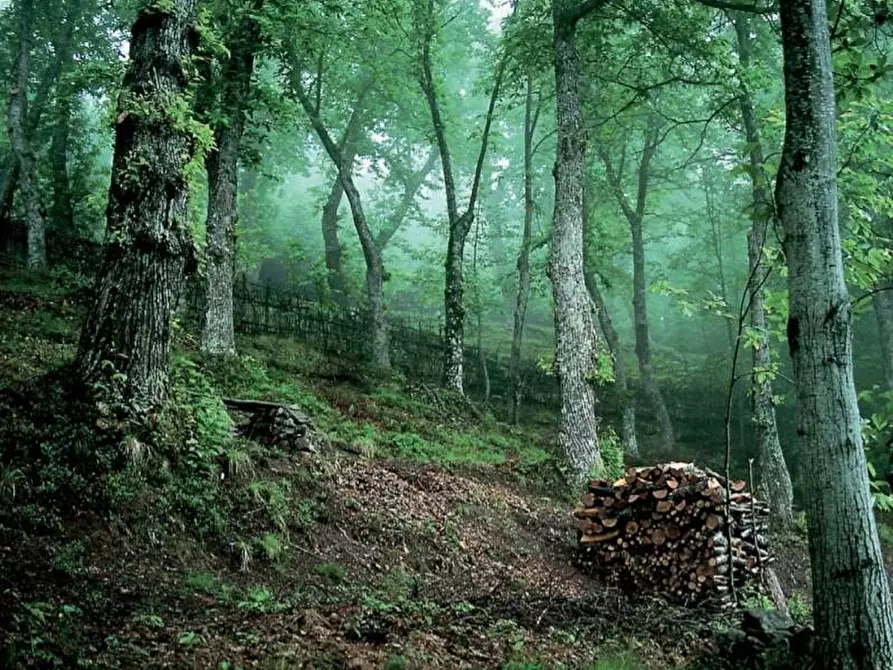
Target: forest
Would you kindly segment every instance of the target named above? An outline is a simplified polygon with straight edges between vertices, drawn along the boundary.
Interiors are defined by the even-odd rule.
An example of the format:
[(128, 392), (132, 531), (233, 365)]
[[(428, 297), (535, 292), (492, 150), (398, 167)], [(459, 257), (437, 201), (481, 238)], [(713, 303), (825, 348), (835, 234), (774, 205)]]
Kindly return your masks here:
[(893, 62), (893, 6), (885, 0), (0, 0), (0, 72), (7, 76), (6, 133), (0, 133), (0, 666), (11, 668), (494, 668), (502, 670), (893, 669)]

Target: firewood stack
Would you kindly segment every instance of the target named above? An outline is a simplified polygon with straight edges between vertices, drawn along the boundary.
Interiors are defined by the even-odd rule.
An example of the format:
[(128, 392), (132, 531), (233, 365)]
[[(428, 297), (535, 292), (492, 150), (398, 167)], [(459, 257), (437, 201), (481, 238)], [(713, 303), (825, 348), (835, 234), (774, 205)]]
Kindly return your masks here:
[(725, 478), (709, 470), (702, 470), (688, 463), (670, 463), (653, 467), (628, 468), (624, 477), (615, 481), (593, 480), (574, 513), (580, 522), (578, 563), (583, 567), (622, 587), (641, 593), (656, 594), (677, 602), (707, 602), (723, 607), (732, 605), (731, 580), (737, 588), (755, 577), (774, 560), (768, 548), (767, 537), (769, 506), (745, 492), (746, 482), (736, 481), (729, 486), (731, 495), (727, 514)]

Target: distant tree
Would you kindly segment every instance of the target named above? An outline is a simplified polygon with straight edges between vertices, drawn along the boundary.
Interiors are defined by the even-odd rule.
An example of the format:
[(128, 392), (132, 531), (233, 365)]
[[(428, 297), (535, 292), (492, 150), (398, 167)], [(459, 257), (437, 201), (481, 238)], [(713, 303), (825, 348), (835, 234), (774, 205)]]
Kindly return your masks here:
[(585, 257), (585, 281), (596, 311), (599, 326), (610, 354), (613, 360), (614, 382), (621, 405), (621, 439), (626, 456), (635, 460), (640, 456), (636, 431), (636, 411), (635, 398), (629, 381), (619, 335), (616, 329), (607, 304), (602, 293), (596, 271), (596, 262), (593, 251), (593, 238), (595, 233), (590, 214), (590, 204), (587, 196), (589, 190), (585, 188), (583, 206)]
[[(625, 161), (621, 158), (618, 166), (612, 158), (606, 145), (599, 145), (599, 154), (606, 169), (608, 184), (630, 226), (633, 260), (633, 304), (636, 353), (645, 393), (660, 427), (661, 449), (671, 452), (675, 444), (675, 435), (671, 419), (655, 372), (652, 358), (650, 328), (647, 309), (646, 251), (645, 246), (644, 223), (652, 162), (661, 142), (662, 134), (656, 118), (652, 115), (643, 134), (642, 148), (635, 174), (635, 201), (631, 202), (626, 195), (623, 170)], [(626, 155), (625, 142), (621, 157)]]
[[(208, 203), (206, 232), (205, 307), (202, 334), (202, 350), (212, 354), (231, 354), (235, 352), (233, 313), (233, 281), (235, 257), (239, 159), (250, 99), (250, 93), (256, 55), (261, 46), (261, 34), (256, 15), (263, 7), (263, 0), (253, 0), (237, 8), (237, 16), (227, 38), (228, 53), (219, 76), (210, 75), (205, 87), (213, 87), (220, 98), (213, 111), (215, 147), (205, 158), (208, 181)], [(233, 17), (227, 16), (227, 22), (233, 22)]]
[(463, 299), (463, 276), (465, 244), (473, 223), (495, 110), (505, 71), (506, 62), (504, 54), (498, 61), (480, 143), (480, 147), (466, 207), (460, 212), (456, 175), (437, 83), (434, 72), (432, 50), (438, 31), (438, 20), (434, 0), (417, 0), (426, 7), (420, 11), (419, 30), (422, 36), (420, 52), (421, 68), (420, 84), (428, 106), (442, 166), (449, 230), (449, 235), (444, 266), (444, 385), (448, 388), (463, 392), (464, 338), (465, 310)]
[(797, 430), (801, 445), (812, 576), (818, 664), (830, 670), (883, 670), (893, 667), (893, 606), (872, 507), (852, 365), (852, 308), (845, 283), (838, 221), (835, 99), (825, 0), (781, 0), (781, 24), (785, 66), (786, 114), (785, 142), (776, 190), (777, 205), (784, 230), (784, 245), (789, 271), (789, 316), (787, 330), (797, 396)]
[(170, 321), (184, 269), (192, 248), (187, 219), (188, 185), (185, 166), (196, 150), (196, 135), (189, 130), (191, 102), (185, 97), (193, 74), (188, 69), (198, 41), (196, 26), (196, 0), (173, 0), (167, 3), (143, 2), (130, 36), (130, 60), (118, 104), (114, 157), (107, 212), (107, 238), (94, 299), (83, 326), (75, 368), (83, 382), (90, 384), (102, 378), (108, 364), (124, 376), (123, 391), (135, 411), (148, 412), (165, 401), (169, 385)]
[(765, 285), (769, 270), (766, 266), (764, 253), (770, 221), (774, 213), (774, 205), (765, 166), (765, 158), (752, 94), (747, 84), (748, 70), (751, 66), (751, 28), (749, 16), (740, 12), (733, 15), (740, 69), (741, 88), (738, 99), (744, 133), (749, 151), (749, 161), (752, 190), (752, 201), (750, 209), (752, 225), (748, 238), (749, 284), (747, 288), (750, 300), (749, 310), (750, 326), (756, 340), (752, 355), (751, 383), (752, 415), (757, 445), (760, 487), (769, 497), (772, 525), (779, 531), (793, 526), (793, 491), (791, 479), (780, 443), (776, 421), (771, 371), (772, 361), (764, 297)]
[(532, 244), (532, 225), (535, 212), (535, 205), (533, 189), (533, 143), (541, 106), (541, 101), (538, 96), (534, 105), (534, 83), (532, 73), (528, 72), (526, 80), (524, 133), (524, 221), (522, 231), (522, 238), (516, 264), (519, 277), (519, 283), (514, 314), (513, 333), (510, 363), (510, 372), (512, 383), (512, 402), (511, 417), (513, 425), (518, 423), (521, 403), (521, 349), (531, 282), (530, 273), (530, 256)]
[(68, 0), (63, 26), (59, 34), (53, 41), (53, 49), (60, 64), (60, 74), (55, 97), (55, 105), (50, 153), (53, 197), (51, 217), (57, 229), (71, 231), (74, 224), (74, 216), (70, 180), (68, 171), (71, 119), (77, 92), (72, 74), (75, 29), (79, 24), (86, 0)]
[(27, 231), (27, 262), (30, 267), (42, 267), (46, 265), (45, 217), (41, 203), (34, 156), (29, 135), (28, 110), (28, 97), (30, 74), (30, 57), (35, 9), (33, 0), (18, 0), (17, 7), (19, 20), (18, 31), (18, 55), (15, 71), (16, 79), (10, 94), (8, 110), (8, 126), (12, 150), (17, 168), (17, 178), (23, 206)]
[[(375, 365), (382, 368), (390, 368), (389, 339), (388, 324), (385, 312), (383, 289), (385, 273), (381, 251), (377, 245), (363, 206), (361, 196), (353, 178), (353, 155), (345, 156), (322, 120), (319, 107), (315, 106), (300, 81), (300, 69), (295, 69), (292, 76), (292, 88), (325, 150), (336, 167), (341, 185), (350, 205), (352, 216), (365, 261), (367, 293), (372, 319), (372, 358)], [(375, 83), (371, 78), (361, 75), (359, 85), (361, 92), (357, 104), (363, 106), (365, 97), (373, 90)]]

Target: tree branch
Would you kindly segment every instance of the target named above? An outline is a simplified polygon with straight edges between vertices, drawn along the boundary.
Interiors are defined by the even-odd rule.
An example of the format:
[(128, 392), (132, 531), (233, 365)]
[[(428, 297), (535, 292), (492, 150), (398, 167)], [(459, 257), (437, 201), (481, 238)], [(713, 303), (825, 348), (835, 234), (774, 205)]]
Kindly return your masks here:
[(749, 3), (736, 2), (729, 0), (695, 0), (700, 4), (712, 8), (730, 11), (739, 11), (754, 14), (771, 14), (776, 12), (775, 7), (760, 7), (755, 4)]
[(567, 25), (575, 26), (582, 18), (608, 4), (611, 0), (583, 0), (574, 7), (569, 8), (560, 19)]

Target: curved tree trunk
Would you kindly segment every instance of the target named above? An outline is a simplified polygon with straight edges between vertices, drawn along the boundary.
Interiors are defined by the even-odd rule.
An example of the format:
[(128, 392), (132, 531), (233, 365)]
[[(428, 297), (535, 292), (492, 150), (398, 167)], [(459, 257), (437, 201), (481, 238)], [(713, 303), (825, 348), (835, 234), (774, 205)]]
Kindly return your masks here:
[(30, 73), (30, 54), (34, 13), (33, 0), (18, 0), (19, 19), (18, 52), (16, 72), (16, 84), (10, 92), (8, 111), (8, 127), (11, 147), (18, 165), (18, 185), (21, 194), (27, 232), (27, 263), (29, 267), (44, 267), (46, 262), (45, 221), (41, 205), (34, 160), (28, 130), (28, 88)]
[(427, 12), (424, 23), (420, 28), (425, 33), (422, 43), (420, 84), (428, 106), (442, 164), (449, 225), (449, 236), (444, 264), (445, 278), (444, 301), (444, 366), (443, 383), (446, 388), (463, 393), (464, 361), (464, 332), (465, 312), (463, 298), (463, 268), (465, 243), (474, 220), (474, 212), (487, 151), (494, 112), (506, 66), (505, 55), (500, 59), (496, 70), (469, 199), (464, 213), (459, 213), (456, 185), (444, 122), (441, 114), (432, 66), (431, 47), (436, 31), (435, 1), (428, 0)]
[(575, 46), (576, 18), (570, 14), (577, 4), (562, 0), (554, 0), (553, 7), (558, 147), (554, 171), (555, 179), (554, 219), (549, 266), (554, 302), (556, 346), (555, 368), (560, 384), (561, 408), (559, 430), (559, 444), (568, 462), (573, 483), (583, 482), (593, 466), (602, 468), (597, 436), (594, 389), (590, 379), (596, 365), (595, 336), (592, 311), (584, 280), (583, 217), (583, 198), (586, 134), (583, 124), (580, 91), (581, 76), (579, 58)]
[(839, 234), (836, 174), (835, 101), (825, 0), (780, 0), (786, 98), (786, 131), (776, 197), (785, 236), (790, 307), (787, 331), (797, 397), (797, 430), (801, 445), (810, 548), (818, 661), (821, 667), (836, 670), (886, 670), (893, 667), (893, 609), (872, 507), (852, 365), (852, 309), (845, 283)]
[[(377, 247), (363, 209), (361, 199), (352, 177), (352, 162), (348, 163), (338, 146), (332, 138), (319, 115), (319, 108), (315, 107), (301, 86), (300, 72), (296, 69), (293, 80), (293, 88), (316, 133), (330, 158), (337, 167), (339, 178), (350, 206), (355, 227), (363, 253), (366, 266), (366, 283), (372, 323), (372, 363), (377, 367), (390, 368), (389, 343), (389, 331), (383, 297), (384, 268), (381, 253)], [(362, 105), (365, 94), (371, 90), (373, 81), (364, 84), (364, 88), (357, 102), (357, 106)]]
[(635, 396), (631, 391), (621, 348), (619, 335), (614, 327), (612, 319), (599, 287), (593, 255), (593, 236), (595, 232), (592, 225), (588, 201), (588, 189), (584, 187), (583, 202), (584, 242), (584, 266), (586, 286), (595, 308), (600, 328), (612, 358), (615, 381), (621, 405), (621, 439), (625, 454), (632, 459), (640, 458), (636, 430)]
[[(117, 117), (113, 170), (109, 197), (107, 243), (92, 309), (88, 312), (81, 335), (76, 365), (80, 378), (88, 385), (104, 376), (106, 361), (126, 376), (125, 393), (134, 411), (148, 412), (162, 404), (167, 396), (171, 315), (180, 286), (184, 265), (191, 248), (187, 219), (188, 186), (183, 168), (193, 150), (193, 141), (179, 120), (165, 114), (168, 104), (184, 94), (190, 81), (185, 67), (196, 48), (198, 36), (195, 27), (196, 0), (175, 0), (169, 10), (161, 10), (156, 4), (142, 9), (133, 27), (130, 43), (130, 63), (122, 86), (128, 94), (121, 97)], [(132, 97), (139, 97), (139, 107), (127, 103)]]
[[(258, 24), (250, 17), (245, 19), (230, 49), (230, 55), (224, 75), (222, 100), (228, 120), (215, 130), (215, 149), (206, 156), (206, 168), (208, 179), (207, 239), (206, 298), (202, 338), (202, 349), (210, 354), (223, 355), (235, 353), (233, 302), (233, 281), (235, 261), (235, 230), (238, 217), (238, 165), (256, 53), (260, 37)], [(262, 0), (257, 0), (256, 9), (260, 6)]]
[[(321, 227), (324, 244), (325, 262), (327, 271), (326, 278), (328, 287), (336, 303), (343, 304), (346, 287), (342, 264), (342, 252), (338, 236), (338, 213), (344, 192), (340, 177), (336, 174), (322, 212)], [(354, 157), (351, 151), (345, 151), (344, 158), (348, 164), (352, 164)]]
[[(342, 260), (342, 251), (338, 236), (338, 213), (345, 189), (337, 172), (322, 212), (321, 225), (324, 244), (328, 286), (337, 304), (345, 304), (347, 285), (344, 276)], [(356, 155), (356, 142), (363, 120), (364, 100), (369, 91), (369, 87), (363, 87), (355, 104), (338, 146), (339, 150), (346, 165), (352, 166)], [(319, 101), (321, 92), (321, 78), (317, 83)], [(322, 77), (321, 68), (318, 77)], [(321, 111), (317, 108), (317, 114)]]
[[(774, 528), (784, 530), (793, 527), (793, 491), (790, 477), (778, 435), (771, 378), (767, 372), (772, 364), (764, 302), (764, 286), (768, 272), (763, 260), (763, 250), (773, 209), (772, 198), (764, 168), (764, 156), (752, 98), (749, 90), (743, 83), (739, 103), (746, 137), (750, 152), (752, 188), (752, 226), (748, 236), (748, 255), (750, 284), (747, 288), (750, 298), (750, 327), (761, 336), (758, 346), (753, 350), (751, 383), (752, 405), (752, 417), (757, 441), (759, 484), (770, 502), (771, 521)], [(740, 66), (744, 77), (750, 65), (750, 23), (744, 15), (737, 13), (734, 17)]]

